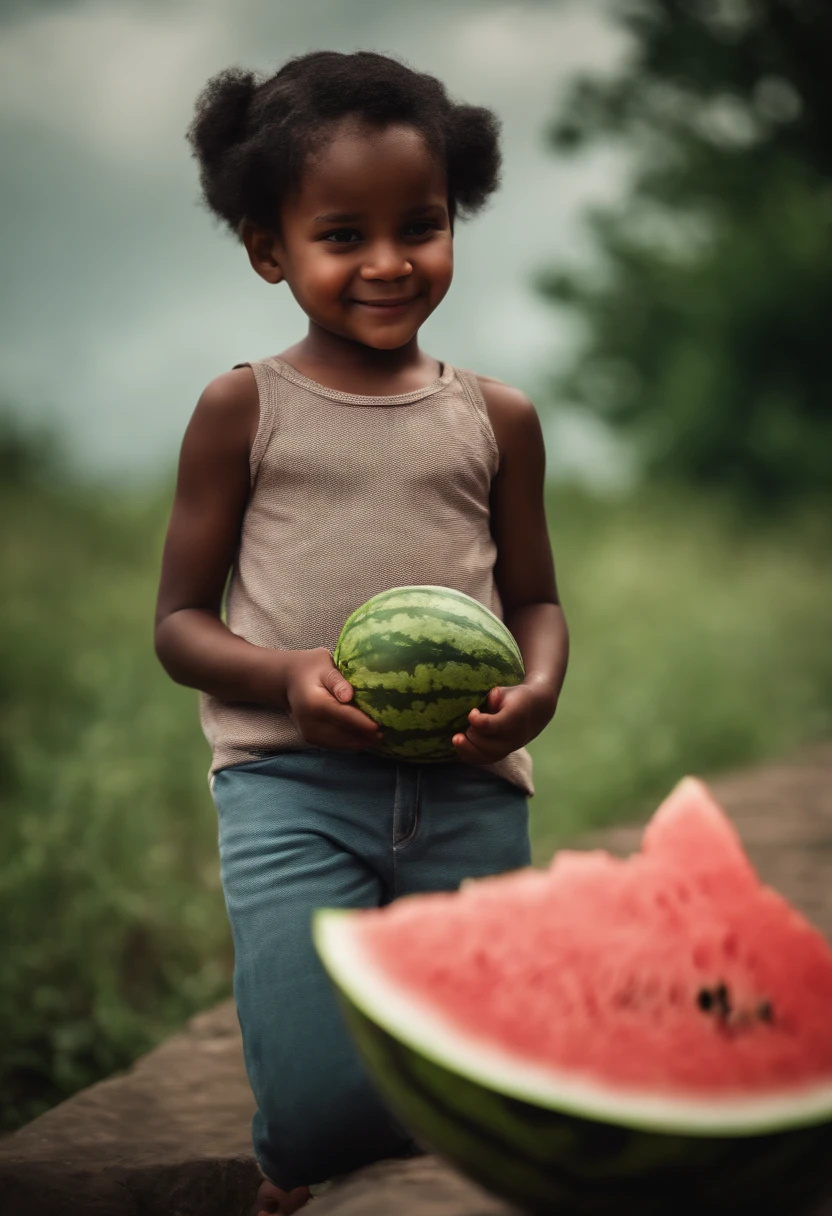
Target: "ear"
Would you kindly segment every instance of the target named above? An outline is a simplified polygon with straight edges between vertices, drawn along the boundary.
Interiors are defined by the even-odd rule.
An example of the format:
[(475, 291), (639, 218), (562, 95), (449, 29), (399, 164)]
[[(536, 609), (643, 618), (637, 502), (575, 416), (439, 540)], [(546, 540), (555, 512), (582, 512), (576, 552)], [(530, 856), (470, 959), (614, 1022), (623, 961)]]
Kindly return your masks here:
[(259, 227), (245, 219), (240, 226), (240, 236), (246, 248), (252, 268), (267, 282), (276, 284), (283, 280), (284, 276), (279, 257), (280, 242), (275, 233)]

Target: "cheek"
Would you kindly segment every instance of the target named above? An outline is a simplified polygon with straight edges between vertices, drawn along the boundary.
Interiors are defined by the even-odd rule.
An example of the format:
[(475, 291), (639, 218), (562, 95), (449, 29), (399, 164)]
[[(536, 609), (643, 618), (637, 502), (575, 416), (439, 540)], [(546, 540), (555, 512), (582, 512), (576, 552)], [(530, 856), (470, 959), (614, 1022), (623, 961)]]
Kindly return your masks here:
[(352, 257), (346, 256), (336, 256), (323, 252), (308, 260), (305, 268), (304, 285), (306, 291), (324, 296), (337, 294), (352, 280), (355, 270)]
[(437, 288), (441, 287), (445, 289), (449, 286), (453, 275), (453, 247), (449, 241), (446, 245), (437, 243), (426, 251), (427, 256), (423, 264), (433, 283)]

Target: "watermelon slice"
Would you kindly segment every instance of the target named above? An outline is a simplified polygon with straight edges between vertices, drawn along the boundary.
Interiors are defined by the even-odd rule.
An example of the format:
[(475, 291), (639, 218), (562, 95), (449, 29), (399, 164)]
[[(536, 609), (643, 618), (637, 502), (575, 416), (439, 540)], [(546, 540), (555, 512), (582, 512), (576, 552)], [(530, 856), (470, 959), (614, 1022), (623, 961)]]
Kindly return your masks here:
[(662, 804), (645, 832), (641, 852), (623, 861), (602, 852), (560, 852), (547, 871), (528, 870), (467, 883), (459, 892), (411, 896), (380, 910), (318, 912), (315, 939), (363, 1056), (381, 1091), (417, 1136), (483, 1184), (533, 1212), (655, 1216), (685, 1212), (801, 1212), (813, 1201), (832, 1165), (832, 951), (823, 937), (778, 894), (760, 883), (730, 822), (702, 783), (686, 777)]

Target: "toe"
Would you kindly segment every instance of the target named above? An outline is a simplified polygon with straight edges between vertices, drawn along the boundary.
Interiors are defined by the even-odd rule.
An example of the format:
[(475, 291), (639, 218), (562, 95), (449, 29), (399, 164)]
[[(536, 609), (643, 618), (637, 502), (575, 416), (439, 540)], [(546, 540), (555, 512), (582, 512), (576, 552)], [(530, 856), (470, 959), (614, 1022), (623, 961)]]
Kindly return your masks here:
[(249, 1216), (289, 1216), (297, 1211), (308, 1202), (311, 1196), (308, 1187), (299, 1187), (287, 1192), (265, 1179), (261, 1184), (253, 1207)]
[(284, 1197), (278, 1210), (281, 1216), (289, 1216), (297, 1211), (307, 1203), (311, 1197), (308, 1187), (300, 1187), (292, 1189), (289, 1193), (284, 1192)]

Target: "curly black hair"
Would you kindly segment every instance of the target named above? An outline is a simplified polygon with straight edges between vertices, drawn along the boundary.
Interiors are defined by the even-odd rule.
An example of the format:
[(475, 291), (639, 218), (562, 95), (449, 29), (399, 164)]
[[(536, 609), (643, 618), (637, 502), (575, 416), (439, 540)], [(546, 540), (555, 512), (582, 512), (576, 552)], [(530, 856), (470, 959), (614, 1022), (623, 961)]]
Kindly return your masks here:
[(401, 122), (417, 129), (445, 168), (450, 219), (476, 214), (500, 182), (499, 120), (489, 109), (452, 102), (442, 82), (393, 58), (373, 52), (316, 51), (289, 59), (274, 75), (260, 80), (250, 71), (232, 67), (212, 77), (196, 101), (196, 113), (186, 135), (199, 162), (202, 189), (206, 205), (238, 235), (244, 218), (267, 230), (278, 230), (282, 200), (299, 185), (306, 156), (327, 139), (331, 124), (349, 115), (379, 126)]

